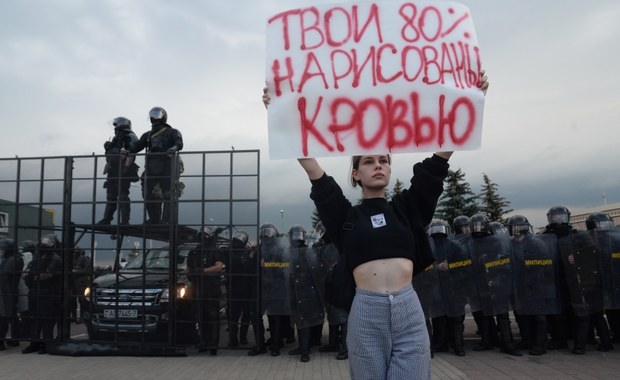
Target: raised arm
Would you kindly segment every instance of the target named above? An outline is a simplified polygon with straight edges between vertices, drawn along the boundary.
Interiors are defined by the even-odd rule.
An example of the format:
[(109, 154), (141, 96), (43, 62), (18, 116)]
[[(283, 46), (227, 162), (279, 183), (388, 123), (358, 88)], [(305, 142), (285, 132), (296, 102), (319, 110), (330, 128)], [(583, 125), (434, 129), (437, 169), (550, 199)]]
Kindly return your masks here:
[[(480, 74), (480, 81), (478, 85), (478, 86), (483, 92), (485, 96), (489, 87), (488, 77), (485, 70), (481, 70), (479, 76)], [(442, 152), (435, 152), (435, 156), (436, 155), (443, 158), (447, 160), (449, 160), (453, 153), (452, 151), (444, 151)]]

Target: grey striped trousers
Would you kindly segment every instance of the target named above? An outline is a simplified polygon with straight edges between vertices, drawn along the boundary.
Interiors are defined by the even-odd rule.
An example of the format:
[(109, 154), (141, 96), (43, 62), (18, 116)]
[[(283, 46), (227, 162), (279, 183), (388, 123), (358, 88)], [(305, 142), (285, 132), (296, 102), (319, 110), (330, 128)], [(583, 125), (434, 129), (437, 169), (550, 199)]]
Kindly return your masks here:
[(411, 284), (394, 292), (379, 293), (357, 288), (348, 320), (348, 328), (347, 343), (351, 378), (357, 380), (378, 380), (383, 379), (396, 380), (431, 379), (431, 367), (430, 344), (424, 316), (417, 294)]

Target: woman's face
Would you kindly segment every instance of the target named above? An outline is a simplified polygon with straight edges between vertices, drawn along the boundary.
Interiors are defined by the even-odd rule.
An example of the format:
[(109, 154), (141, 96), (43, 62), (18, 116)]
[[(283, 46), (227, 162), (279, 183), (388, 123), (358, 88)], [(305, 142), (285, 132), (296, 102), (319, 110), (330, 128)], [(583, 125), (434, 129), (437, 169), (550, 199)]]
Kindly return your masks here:
[(373, 155), (369, 156), (362, 156), (357, 169), (353, 169), (352, 175), (355, 180), (361, 182), (362, 187), (364, 190), (381, 191), (386, 188), (389, 182), (391, 174), (391, 169), (389, 157), (386, 155)]

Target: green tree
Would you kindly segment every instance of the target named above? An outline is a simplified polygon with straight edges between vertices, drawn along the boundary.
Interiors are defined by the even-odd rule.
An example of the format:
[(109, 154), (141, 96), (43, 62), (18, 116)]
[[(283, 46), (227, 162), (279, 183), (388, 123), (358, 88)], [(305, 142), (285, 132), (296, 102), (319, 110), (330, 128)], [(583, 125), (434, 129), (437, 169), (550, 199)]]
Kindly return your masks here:
[(498, 194), (498, 185), (492, 182), (488, 176), (483, 172), (483, 184), (479, 198), (481, 203), (480, 208), (482, 212), (485, 212), (490, 221), (499, 221), (504, 222), (504, 215), (514, 210), (510, 208), (510, 202)]
[(462, 215), (471, 216), (478, 212), (477, 197), (471, 189), (469, 183), (465, 181), (465, 175), (460, 168), (455, 171), (449, 170), (446, 178), (444, 182), (444, 191), (438, 203), (435, 217), (447, 221), (450, 225), (456, 216)]
[(391, 199), (396, 195), (401, 193), (404, 189), (404, 184), (398, 179), (396, 179), (396, 181), (391, 191), (392, 192), (387, 193), (390, 195), (386, 198), (388, 199)]

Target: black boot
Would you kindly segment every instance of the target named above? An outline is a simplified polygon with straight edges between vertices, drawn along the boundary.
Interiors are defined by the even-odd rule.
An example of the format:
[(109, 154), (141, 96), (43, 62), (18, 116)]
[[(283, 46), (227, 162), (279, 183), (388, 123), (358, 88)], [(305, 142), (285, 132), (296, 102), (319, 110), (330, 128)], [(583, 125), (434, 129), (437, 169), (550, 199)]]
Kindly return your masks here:
[(573, 348), (572, 353), (577, 355), (581, 355), (585, 354), (586, 349), (586, 345), (588, 337), (589, 327), (590, 323), (589, 322), (590, 316), (580, 317), (575, 316), (575, 321), (574, 344)]
[(323, 346), (319, 348), (319, 352), (336, 352), (338, 349), (338, 341), (339, 325), (329, 325), (329, 329), (328, 344)]
[(547, 339), (547, 321), (545, 315), (538, 315), (531, 318), (532, 325), (534, 332), (529, 335), (533, 337), (533, 341), (529, 353), (531, 355), (542, 355), (546, 353)]
[(490, 324), (492, 321), (492, 317), (480, 316), (478, 327), (480, 332), (481, 340), (475, 348), (474, 346), (474, 351), (481, 351), (492, 350), (494, 349), (492, 335), (492, 328)]
[(515, 347), (511, 330), (510, 325), (510, 321), (507, 313), (505, 314), (497, 316), (498, 322), (498, 329), (500, 337), (501, 343), (501, 352), (514, 356), (522, 356), (521, 352)]
[(98, 224), (107, 225), (111, 224), (115, 212), (117, 208), (117, 207), (116, 203), (107, 203), (105, 207), (103, 218), (101, 220), (96, 223)]
[(454, 342), (454, 351), (457, 356), (465, 356), (464, 343), (464, 339), (463, 335), (464, 331), (464, 326), (462, 321), (456, 316), (452, 325), (453, 336)]

